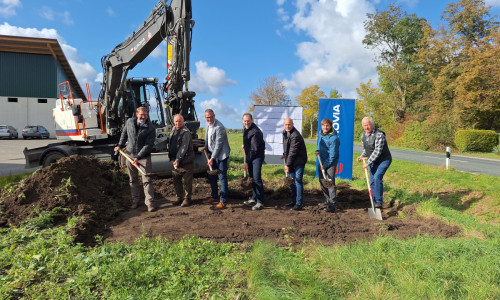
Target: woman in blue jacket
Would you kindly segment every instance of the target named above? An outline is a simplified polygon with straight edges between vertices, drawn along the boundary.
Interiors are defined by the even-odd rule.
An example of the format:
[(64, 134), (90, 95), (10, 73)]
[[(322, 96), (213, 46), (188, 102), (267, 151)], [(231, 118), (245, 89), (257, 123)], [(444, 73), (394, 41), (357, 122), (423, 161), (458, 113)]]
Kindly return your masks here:
[(331, 119), (326, 118), (321, 121), (321, 131), (318, 137), (316, 155), (319, 155), (319, 159), (321, 159), (326, 176), (333, 181), (333, 186), (329, 188), (325, 187), (322, 182), (323, 177), (321, 169), (319, 173), (321, 188), (327, 200), (319, 205), (326, 206), (325, 211), (334, 213), (336, 204), (336, 196), (335, 173), (339, 157), (339, 152), (340, 140), (335, 129), (333, 129)]

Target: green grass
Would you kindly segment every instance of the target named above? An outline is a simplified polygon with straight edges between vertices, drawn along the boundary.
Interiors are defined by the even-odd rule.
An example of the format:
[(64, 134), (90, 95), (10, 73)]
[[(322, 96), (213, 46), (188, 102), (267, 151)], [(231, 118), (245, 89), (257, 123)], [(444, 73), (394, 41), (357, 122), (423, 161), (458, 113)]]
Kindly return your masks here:
[[(143, 237), (131, 244), (103, 242), (91, 249), (74, 243), (70, 233), (77, 220), (72, 218), (65, 226), (52, 228), (52, 218), (58, 211), (45, 212), (17, 227), (0, 229), (0, 299), (7, 299), (234, 299), (489, 299), (500, 299), (500, 258), (499, 201), (498, 192), (500, 177), (465, 173), (414, 163), (394, 160), (384, 179), (385, 200), (398, 202), (402, 205), (418, 205), (418, 213), (424, 217), (433, 217), (464, 228), (464, 234), (459, 238), (444, 239), (422, 235), (404, 241), (393, 237), (380, 237), (370, 242), (364, 241), (330, 247), (307, 243), (293, 247), (278, 247), (271, 243), (258, 241), (250, 244), (217, 243), (190, 236), (176, 242), (160, 238), (148, 239)], [(234, 180), (242, 175), (243, 164), (240, 135), (229, 135), (232, 151), (229, 178)], [(305, 174), (306, 189), (318, 188), (313, 159), (314, 145), (307, 145), (310, 159)], [(283, 166), (267, 166), (263, 167), (263, 178), (268, 185), (277, 182), (284, 175)], [(348, 183), (355, 189), (366, 190), (364, 173), (359, 163), (353, 161), (353, 181)], [(23, 177), (8, 176), (0, 179), (2, 191), (13, 189)]]

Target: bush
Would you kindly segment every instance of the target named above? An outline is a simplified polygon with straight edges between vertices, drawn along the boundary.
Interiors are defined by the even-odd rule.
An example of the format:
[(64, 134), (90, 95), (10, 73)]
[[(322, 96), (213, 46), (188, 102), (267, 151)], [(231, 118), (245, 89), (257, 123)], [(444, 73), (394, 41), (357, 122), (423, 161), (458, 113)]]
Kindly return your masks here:
[(455, 144), (458, 149), (463, 152), (477, 151), (480, 152), (493, 152), (494, 147), (498, 145), (498, 136), (494, 131), (490, 130), (458, 130), (455, 134)]
[(404, 132), (402, 136), (395, 141), (395, 144), (399, 146), (413, 148), (423, 150), (428, 150), (429, 148), (424, 139), (424, 122), (414, 121), (410, 121), (405, 124)]

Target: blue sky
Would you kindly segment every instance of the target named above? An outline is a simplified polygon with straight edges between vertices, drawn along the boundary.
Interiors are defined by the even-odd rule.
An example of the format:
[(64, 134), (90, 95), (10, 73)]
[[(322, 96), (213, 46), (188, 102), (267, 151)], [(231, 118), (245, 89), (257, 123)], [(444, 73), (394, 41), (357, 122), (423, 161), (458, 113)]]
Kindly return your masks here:
[[(295, 99), (302, 89), (317, 84), (327, 95), (331, 89), (336, 88), (346, 97), (356, 98), (356, 87), (370, 79), (377, 80), (374, 53), (364, 48), (361, 42), (364, 36), (363, 24), (367, 13), (374, 13), (375, 9), (385, 10), (390, 3), (400, 4), (409, 13), (413, 13), (430, 21), (433, 27), (441, 23), (440, 16), (450, 1), (440, 0), (403, 0), (397, 1), (373, 0), (192, 0), (194, 25), (191, 58), (191, 78), (189, 89), (197, 92), (196, 103), (198, 115), (204, 126), (203, 110), (211, 107), (219, 120), (229, 128), (241, 128), (241, 115), (248, 110), (250, 94), (256, 90), (266, 78), (276, 76), (284, 83), (291, 98)], [(139, 27), (158, 1), (154, 0), (131, 1), (127, 0), (52, 0), (48, 1), (32, 0), (0, 0), (0, 34), (53, 38), (58, 39), (82, 87), (88, 82), (92, 88), (92, 98), (96, 100), (102, 74), (100, 60)], [(163, 43), (142, 63), (129, 72), (130, 77), (157, 77), (162, 81), (166, 74), (166, 48)], [(500, 14), (500, 0), (486, 0), (487, 4), (493, 6), (492, 14)]]

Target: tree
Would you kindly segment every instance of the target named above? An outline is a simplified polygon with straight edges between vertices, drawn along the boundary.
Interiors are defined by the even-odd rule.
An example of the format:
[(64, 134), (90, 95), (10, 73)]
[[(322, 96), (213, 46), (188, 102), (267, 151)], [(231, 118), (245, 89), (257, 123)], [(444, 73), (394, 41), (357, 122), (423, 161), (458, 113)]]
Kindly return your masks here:
[(455, 34), (464, 39), (464, 47), (478, 46), (479, 41), (490, 35), (492, 32), (492, 28), (497, 27), (498, 29), (498, 22), (490, 16), (489, 11), (491, 7), (485, 5), (485, 0), (462, 0), (456, 3), (449, 3), (441, 18), (448, 21), (450, 32)]
[(368, 48), (379, 50), (378, 61), (380, 64), (377, 69), (380, 79), (380, 87), (387, 95), (388, 104), (392, 111), (393, 119), (397, 121), (403, 121), (408, 111), (414, 108), (417, 101), (421, 99), (421, 89), (419, 89), (425, 79), (422, 75), (422, 71), (418, 64), (415, 63), (413, 56), (416, 51), (423, 36), (423, 29), (425, 25), (425, 20), (414, 15), (407, 15), (400, 7), (391, 4), (388, 10), (367, 15), (368, 19), (364, 24), (367, 33), (362, 43)]
[(335, 88), (331, 90), (330, 89), (329, 98), (332, 99), (339, 99), (343, 97), (341, 93)]
[(257, 92), (252, 92), (249, 97), (251, 102), (249, 110), (253, 111), (255, 105), (291, 105), (291, 100), (288, 94), (286, 94), (286, 89), (282, 82), (277, 79), (277, 77), (269, 77), (264, 80), (261, 84), (261, 86), (257, 88)]
[[(453, 134), (454, 129), (461, 128), (490, 129), (498, 128), (499, 100), (499, 93), (498, 89), (500, 75), (499, 62), (499, 27), (497, 21), (489, 16), (489, 9), (482, 0), (462, 0), (456, 3), (449, 4), (441, 17), (449, 22), (448, 29), (442, 28), (435, 30), (428, 28), (424, 31), (424, 36), (416, 57), (425, 70), (431, 84), (428, 95), (429, 119), (436, 122), (429, 121), (432, 130), (436, 129), (436, 125), (444, 127), (441, 132)], [(440, 136), (441, 143), (450, 136)], [(450, 123), (444, 124), (443, 119)]]
[(303, 90), (300, 95), (296, 97), (296, 101), (299, 105), (303, 107), (303, 114), (305, 117), (304, 119), (309, 122), (310, 128), (310, 137), (314, 137), (313, 125), (315, 121), (317, 124), (317, 120), (319, 105), (319, 98), (327, 98), (324, 92), (320, 90), (320, 88), (317, 84), (310, 87)]

